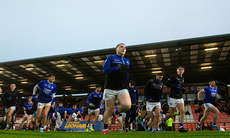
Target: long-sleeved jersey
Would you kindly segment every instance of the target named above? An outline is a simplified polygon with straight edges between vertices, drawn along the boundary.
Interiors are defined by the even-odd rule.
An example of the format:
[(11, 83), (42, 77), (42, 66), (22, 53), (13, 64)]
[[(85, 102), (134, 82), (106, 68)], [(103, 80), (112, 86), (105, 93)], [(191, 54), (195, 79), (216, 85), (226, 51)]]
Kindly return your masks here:
[(147, 101), (152, 102), (159, 102), (162, 96), (163, 87), (163, 83), (160, 81), (155, 80), (157, 79), (152, 79), (148, 81), (145, 86), (144, 93), (147, 100)]
[(138, 94), (138, 90), (135, 86), (132, 88), (128, 87), (128, 91), (130, 96), (132, 105), (136, 105), (138, 101), (139, 95)]
[(17, 106), (18, 103), (19, 105), (19, 95), (18, 91), (15, 90), (13, 91), (9, 89), (10, 90), (7, 90), (3, 93), (2, 98), (2, 100), (6, 108), (8, 108), (12, 106)]
[(90, 104), (92, 103), (94, 106), (92, 107), (89, 106), (89, 109), (96, 109), (100, 107), (100, 103), (102, 99), (102, 93), (101, 92), (97, 93), (95, 91), (91, 93), (90, 94), (87, 100), (87, 103)]
[(128, 72), (130, 64), (130, 62), (127, 58), (119, 56), (120, 55), (110, 55), (106, 60), (103, 67), (103, 73), (107, 74), (106, 75), (105, 81), (105, 85), (104, 88), (106, 89), (119, 90), (126, 89), (128, 85), (128, 79), (129, 75)]
[(166, 83), (166, 87), (167, 85), (170, 89), (171, 88), (169, 97), (173, 98), (178, 99), (182, 98), (182, 94), (184, 83), (184, 78), (179, 76), (178, 74), (174, 74), (170, 76), (170, 79), (169, 77)]

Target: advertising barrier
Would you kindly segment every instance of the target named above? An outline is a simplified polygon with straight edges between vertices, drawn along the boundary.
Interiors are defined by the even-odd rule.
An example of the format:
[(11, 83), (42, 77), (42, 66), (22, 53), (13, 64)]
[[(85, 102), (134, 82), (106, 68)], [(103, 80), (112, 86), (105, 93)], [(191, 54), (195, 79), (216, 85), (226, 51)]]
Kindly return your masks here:
[[(63, 122), (61, 127), (60, 130), (67, 131), (74, 131), (81, 132), (85, 132), (86, 125), (86, 121), (82, 121), (70, 122), (64, 121), (66, 122)], [(94, 129), (96, 131), (102, 131), (102, 121), (98, 121), (95, 126)], [(91, 128), (92, 126), (93, 121), (90, 121), (88, 127), (90, 126)]]

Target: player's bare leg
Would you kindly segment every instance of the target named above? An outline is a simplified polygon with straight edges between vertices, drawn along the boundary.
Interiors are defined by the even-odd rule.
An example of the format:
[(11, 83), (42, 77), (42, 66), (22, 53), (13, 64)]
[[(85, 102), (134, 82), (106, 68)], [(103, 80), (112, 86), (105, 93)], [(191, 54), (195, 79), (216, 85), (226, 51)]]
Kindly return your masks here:
[(38, 123), (41, 123), (41, 117), (43, 109), (44, 108), (37, 108), (37, 113), (35, 121), (35, 126), (36, 128), (38, 124), (39, 125)]
[(179, 110), (180, 114), (179, 119), (180, 123), (180, 127), (179, 132), (187, 132), (187, 130), (185, 130), (183, 126), (184, 122), (185, 111), (184, 110), (184, 103), (179, 103), (178, 102), (177, 107)]
[(107, 134), (108, 128), (108, 126), (110, 119), (113, 109), (113, 107), (115, 103), (115, 99), (110, 99), (112, 100), (105, 100), (105, 110), (103, 120), (104, 118), (104, 128), (103, 133), (106, 134)]
[(91, 112), (88, 116), (86, 124), (86, 132), (88, 132), (88, 128), (90, 127), (88, 127), (92, 114)]
[(147, 111), (146, 122), (148, 123), (146, 124), (148, 128), (147, 129), (148, 132), (150, 132), (150, 130), (152, 127), (153, 119), (153, 115), (152, 111)]
[(13, 115), (14, 109), (11, 109), (11, 107), (6, 115), (6, 121), (7, 125), (5, 129), (4, 130), (8, 131), (11, 125), (12, 113)]
[(41, 125), (42, 127), (46, 126), (47, 118), (47, 116), (51, 106), (45, 106), (44, 109), (43, 120), (42, 118)]
[(26, 122), (27, 117), (24, 117), (21, 123), (19, 124), (20, 128), (19, 130), (22, 130), (25, 120)]
[[(159, 123), (160, 117), (160, 110), (162, 110), (156, 107), (155, 110), (154, 123), (154, 127), (152, 132), (157, 132), (155, 131), (159, 129), (158, 121)], [(155, 129), (155, 130), (154, 131), (154, 129)]]
[(95, 114), (95, 118), (92, 125), (91, 131), (94, 131), (94, 127), (96, 124), (98, 120), (99, 116), (99, 111), (95, 111), (94, 114)]
[(172, 118), (174, 117), (174, 112), (176, 111), (176, 107), (169, 107), (169, 113), (166, 114), (166, 116), (165, 120), (169, 120), (167, 119)]
[(123, 94), (119, 96), (118, 95), (118, 100), (120, 104), (119, 104), (118, 108), (118, 112), (120, 113), (128, 111), (131, 107), (131, 100), (129, 94)]
[(177, 107), (179, 110), (180, 114), (179, 119), (180, 123), (184, 123), (184, 118), (185, 114), (184, 107), (184, 103), (180, 103), (176, 105), (178, 106)]
[(32, 117), (34, 116), (30, 115), (27, 117), (26, 129), (28, 129), (30, 121), (32, 121)]

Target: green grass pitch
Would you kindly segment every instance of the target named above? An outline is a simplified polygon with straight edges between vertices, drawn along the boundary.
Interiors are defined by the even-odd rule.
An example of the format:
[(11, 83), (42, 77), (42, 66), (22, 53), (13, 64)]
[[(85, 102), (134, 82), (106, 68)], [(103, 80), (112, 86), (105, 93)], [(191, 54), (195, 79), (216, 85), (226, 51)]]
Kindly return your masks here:
[(190, 131), (186, 133), (180, 133), (176, 131), (169, 132), (155, 133), (141, 131), (131, 132), (122, 132), (124, 133), (114, 131), (110, 132), (108, 132), (108, 135), (103, 135), (102, 132), (61, 132), (53, 131), (49, 132), (41, 133), (38, 131), (24, 131), (12, 130), (6, 131), (0, 130), (0, 138), (14, 138), (40, 138), (38, 137), (46, 138), (50, 137), (55, 138), (60, 138), (58, 137), (67, 138), (75, 138), (82, 137), (86, 138), (93, 137), (99, 138), (103, 137), (114, 138), (126, 138), (124, 137), (135, 138), (154, 137), (159, 137), (168, 138), (172, 137), (179, 138), (185, 138), (192, 137), (196, 138), (203, 137), (220, 137), (225, 138), (223, 137), (230, 138), (230, 131), (220, 132), (222, 131), (204, 131), (200, 132)]

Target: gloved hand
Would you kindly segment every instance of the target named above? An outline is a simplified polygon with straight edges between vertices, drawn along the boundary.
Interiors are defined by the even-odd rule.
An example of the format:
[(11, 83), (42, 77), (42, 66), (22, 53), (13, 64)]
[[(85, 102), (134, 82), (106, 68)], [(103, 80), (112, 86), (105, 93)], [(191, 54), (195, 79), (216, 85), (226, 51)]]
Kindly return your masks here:
[(89, 105), (90, 107), (94, 107), (94, 104), (90, 103)]
[(181, 84), (177, 84), (177, 88), (180, 89), (181, 88)]
[(149, 102), (153, 102), (153, 99), (149, 98), (148, 101)]
[(118, 64), (118, 70), (124, 71), (128, 71), (129, 70), (129, 66), (124, 64)]
[(203, 104), (203, 101), (202, 100), (198, 100), (198, 104), (201, 105)]

